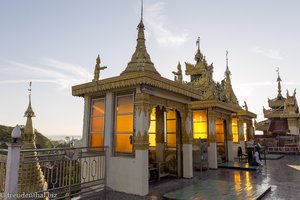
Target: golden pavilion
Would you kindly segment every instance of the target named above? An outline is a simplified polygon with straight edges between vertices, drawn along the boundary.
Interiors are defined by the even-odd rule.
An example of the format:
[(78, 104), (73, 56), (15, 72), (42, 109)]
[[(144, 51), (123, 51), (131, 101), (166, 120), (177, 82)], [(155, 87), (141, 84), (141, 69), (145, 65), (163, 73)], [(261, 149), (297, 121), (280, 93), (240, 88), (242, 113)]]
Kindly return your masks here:
[(94, 79), (89, 82), (72, 87), (72, 96), (84, 97), (84, 108), (83, 137), (86, 146), (94, 147), (99, 146), (108, 146), (107, 165), (107, 186), (115, 190), (140, 195), (148, 195), (149, 187), (148, 175), (153, 163), (166, 164), (170, 174), (179, 178), (193, 178), (193, 141), (200, 138), (208, 142), (208, 167), (214, 169), (218, 168), (218, 162), (234, 161), (238, 146), (245, 148), (245, 141), (253, 137), (254, 132), (252, 119), (257, 116), (248, 110), (246, 103), (241, 107), (232, 88), (231, 79), (231, 73), (226, 59), (225, 77), (220, 83), (213, 80), (214, 64), (209, 64), (200, 50), (200, 45), (198, 40), (194, 63), (185, 62), (185, 75), (190, 76), (190, 82), (183, 81), (183, 75), (180, 62), (174, 72), (175, 80), (170, 80), (161, 76), (151, 59), (146, 49), (143, 17), (137, 26), (138, 30), (136, 48), (126, 68), (117, 76), (101, 80), (100, 72), (107, 67), (101, 66), (100, 56), (97, 57), (94, 73)]

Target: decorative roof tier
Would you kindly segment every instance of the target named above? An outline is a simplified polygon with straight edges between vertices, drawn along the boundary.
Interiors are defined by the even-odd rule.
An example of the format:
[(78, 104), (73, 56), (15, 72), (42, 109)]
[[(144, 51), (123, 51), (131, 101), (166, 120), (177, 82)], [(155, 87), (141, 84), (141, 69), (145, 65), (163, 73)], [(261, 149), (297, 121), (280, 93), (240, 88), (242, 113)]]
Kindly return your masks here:
[[(236, 96), (232, 88), (231, 79), (231, 73), (228, 66), (228, 51), (226, 51), (226, 65), (225, 78), (222, 82), (224, 81), (224, 87), (226, 95), (228, 102), (230, 102), (237, 105), (238, 107), (239, 105), (239, 104)], [(245, 109), (248, 110), (247, 107), (246, 102), (245, 105)]]
[(277, 97), (276, 97), (273, 99), (268, 99), (268, 103), (270, 108), (275, 109), (279, 109), (283, 110), (285, 100), (287, 100), (282, 96), (281, 91), (281, 83), (282, 81), (280, 77), (279, 70), (278, 68), (277, 70), (278, 75), (277, 79), (278, 85), (277, 87), (278, 91)]
[(160, 76), (160, 75), (155, 68), (148, 53), (146, 49), (144, 32), (145, 28), (143, 22), (143, 7), (142, 5), (141, 14), (141, 18), (140, 22), (137, 27), (138, 31), (137, 43), (135, 52), (132, 56), (131, 60), (128, 64), (126, 68), (120, 75), (122, 75), (127, 74), (131, 72), (144, 71), (151, 73), (153, 73)]
[(197, 45), (197, 50), (195, 56), (196, 65), (189, 63), (185, 62), (186, 67), (185, 74), (191, 76), (191, 80), (188, 84), (194, 87), (201, 94), (202, 98), (201, 100), (217, 100), (228, 103), (234, 104), (235, 106), (240, 108), (238, 101), (234, 92), (232, 88), (231, 81), (231, 73), (228, 66), (228, 51), (226, 54), (226, 66), (225, 77), (220, 83), (213, 80), (213, 63), (208, 65), (206, 60), (200, 50), (200, 38), (199, 36), (196, 43)]

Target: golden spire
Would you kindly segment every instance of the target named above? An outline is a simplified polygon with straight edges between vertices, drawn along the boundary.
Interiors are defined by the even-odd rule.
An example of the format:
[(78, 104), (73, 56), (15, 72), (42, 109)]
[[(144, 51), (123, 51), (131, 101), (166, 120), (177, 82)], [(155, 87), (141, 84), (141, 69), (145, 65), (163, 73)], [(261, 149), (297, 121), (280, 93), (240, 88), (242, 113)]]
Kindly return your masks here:
[(126, 68), (120, 75), (125, 74), (131, 72), (145, 71), (149, 72), (154, 73), (160, 76), (160, 75), (156, 70), (146, 49), (144, 32), (145, 28), (143, 22), (143, 1), (141, 1), (141, 19), (137, 27), (138, 31), (137, 43), (135, 52), (132, 56), (131, 60), (128, 64)]
[(37, 158), (35, 156), (37, 153), (32, 149), (36, 149), (36, 145), (35, 141), (36, 135), (33, 126), (32, 119), (35, 115), (31, 107), (31, 91), (32, 91), (31, 87), (32, 83), (30, 81), (29, 90), (28, 88), (29, 94), (29, 105), (25, 113), (25, 117), (27, 117), (27, 119), (22, 138), (23, 139), (22, 144), (22, 149), (31, 149), (31, 151), (21, 153), (21, 159), (20, 163), (22, 171), (20, 175), (18, 186), (22, 188), (21, 190), (27, 193), (32, 193), (38, 191), (47, 191), (48, 185), (46, 181)]
[(35, 114), (32, 109), (31, 104), (31, 94), (32, 88), (31, 90), (32, 82), (30, 82), (28, 92), (29, 90), (29, 104), (27, 109), (24, 115), (24, 117), (27, 117), (26, 126), (25, 124), (24, 131), (24, 138), (22, 148), (25, 149), (32, 149), (36, 148), (35, 139), (36, 136), (35, 135), (32, 121), (32, 117), (35, 117)]
[(276, 69), (278, 70), (276, 70), (278, 74), (277, 80), (278, 84), (278, 93), (277, 98), (282, 98), (281, 89), (281, 81), (282, 81), (280, 77), (279, 70), (279, 68)]
[(32, 88), (31, 90), (32, 82), (30, 82), (28, 92), (29, 90), (29, 104), (27, 110), (25, 112), (24, 117), (35, 117), (35, 114), (31, 106), (31, 94)]

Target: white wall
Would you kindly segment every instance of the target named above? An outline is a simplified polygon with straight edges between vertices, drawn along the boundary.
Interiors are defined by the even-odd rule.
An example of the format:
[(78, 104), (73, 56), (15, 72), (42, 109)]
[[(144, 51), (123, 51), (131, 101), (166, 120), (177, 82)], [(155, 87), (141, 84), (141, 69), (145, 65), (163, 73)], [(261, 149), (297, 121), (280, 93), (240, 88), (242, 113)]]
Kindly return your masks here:
[(135, 158), (117, 157), (112, 157), (108, 158), (109, 166), (110, 166), (108, 176), (108, 180), (107, 185), (114, 190), (123, 192), (128, 193), (140, 195), (147, 195), (149, 187), (148, 182), (148, 150), (136, 150)]

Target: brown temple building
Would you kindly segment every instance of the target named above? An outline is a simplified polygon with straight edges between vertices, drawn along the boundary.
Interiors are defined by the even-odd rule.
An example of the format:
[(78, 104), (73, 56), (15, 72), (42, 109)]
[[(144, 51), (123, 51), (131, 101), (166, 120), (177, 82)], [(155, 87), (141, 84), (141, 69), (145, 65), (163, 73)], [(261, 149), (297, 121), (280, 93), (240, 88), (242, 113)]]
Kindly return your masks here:
[(183, 81), (183, 75), (180, 62), (177, 66), (177, 71), (173, 72), (176, 80), (171, 80), (161, 76), (151, 59), (146, 49), (143, 18), (141, 18), (138, 29), (136, 49), (124, 70), (117, 76), (104, 79), (100, 78), (100, 71), (106, 69), (101, 64), (100, 58), (96, 58), (96, 63), (93, 80), (89, 82), (78, 85), (72, 87), (72, 95), (84, 98), (84, 109), (83, 138), (87, 146), (94, 147), (103, 145), (108, 146), (107, 165), (107, 186), (118, 191), (142, 195), (148, 194), (149, 186), (148, 176), (150, 167), (154, 163), (164, 164), (168, 169), (169, 173), (179, 178), (193, 178), (193, 141), (200, 138), (206, 140), (208, 144), (208, 162), (209, 168), (217, 169), (218, 162), (233, 161), (239, 145), (245, 148), (245, 141), (254, 136), (253, 119), (257, 116), (248, 110), (246, 103), (243, 109), (240, 105), (232, 88), (230, 71), (226, 54), (225, 78), (220, 82), (216, 82), (213, 78), (214, 64), (209, 64), (200, 50), (199, 39), (194, 63), (185, 62), (185, 75), (191, 76), (188, 82)]
[(282, 97), (281, 83), (282, 81), (279, 74), (279, 70), (277, 70), (278, 74), (277, 81), (278, 83), (277, 88), (278, 92), (276, 97), (272, 99), (268, 99), (268, 104), (270, 109), (263, 108), (264, 118), (267, 119), (257, 123), (255, 121), (255, 126), (256, 130), (263, 132), (263, 137), (260, 138), (265, 138), (264, 145), (269, 146), (279, 146), (294, 145), (298, 145), (299, 141), (299, 129), (300, 125), (299, 121), (300, 119), (300, 115), (296, 97), (296, 88), (291, 96), (288, 89), (286, 93), (286, 97)]

